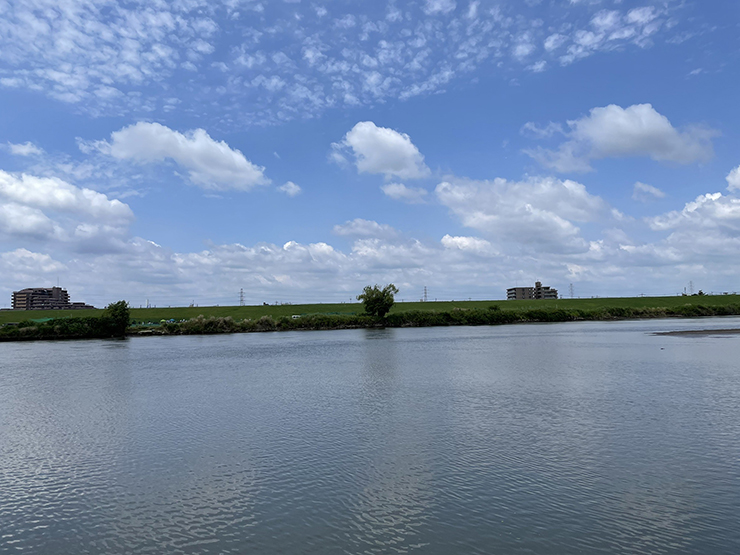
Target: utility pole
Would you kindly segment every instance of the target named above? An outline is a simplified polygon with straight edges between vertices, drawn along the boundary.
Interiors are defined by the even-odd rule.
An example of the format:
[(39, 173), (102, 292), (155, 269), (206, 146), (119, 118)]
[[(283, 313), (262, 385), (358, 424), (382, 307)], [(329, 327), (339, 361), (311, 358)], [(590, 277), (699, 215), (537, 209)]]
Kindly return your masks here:
[(241, 289), (240, 290), (240, 306), (244, 306), (245, 305), (243, 288)]

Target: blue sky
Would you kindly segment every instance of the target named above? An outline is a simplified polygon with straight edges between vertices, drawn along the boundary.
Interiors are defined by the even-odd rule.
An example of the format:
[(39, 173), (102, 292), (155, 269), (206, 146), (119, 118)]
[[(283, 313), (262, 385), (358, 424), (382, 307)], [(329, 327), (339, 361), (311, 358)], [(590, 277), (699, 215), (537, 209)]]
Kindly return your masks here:
[(13, 289), (62, 283), (74, 298), (101, 306), (124, 297), (133, 305), (238, 304), (240, 288), (248, 302), (350, 301), (366, 284), (394, 282), (405, 300), (419, 299), (426, 285), (432, 299), (502, 299), (507, 287), (542, 281), (569, 297), (571, 283), (576, 296), (671, 295), (686, 290), (740, 291), (740, 145), (737, 88), (740, 51), (740, 7), (736, 2), (585, 0), (252, 1), (91, 2), (80, 0), (0, 0), (0, 306), (8, 306)]

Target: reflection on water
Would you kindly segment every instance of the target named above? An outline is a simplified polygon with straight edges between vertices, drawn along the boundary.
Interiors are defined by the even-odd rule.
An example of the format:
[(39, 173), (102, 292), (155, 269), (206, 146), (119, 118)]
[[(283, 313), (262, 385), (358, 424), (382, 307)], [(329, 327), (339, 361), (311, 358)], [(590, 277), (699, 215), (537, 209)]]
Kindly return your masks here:
[[(696, 321), (654, 321), (461, 328), (363, 330), (0, 345), (0, 553), (68, 554), (149, 553), (432, 553), (660, 553), (735, 554), (740, 552), (740, 373), (736, 361), (740, 336), (653, 336), (649, 332), (696, 327)], [(740, 327), (740, 319), (702, 320), (702, 327)]]

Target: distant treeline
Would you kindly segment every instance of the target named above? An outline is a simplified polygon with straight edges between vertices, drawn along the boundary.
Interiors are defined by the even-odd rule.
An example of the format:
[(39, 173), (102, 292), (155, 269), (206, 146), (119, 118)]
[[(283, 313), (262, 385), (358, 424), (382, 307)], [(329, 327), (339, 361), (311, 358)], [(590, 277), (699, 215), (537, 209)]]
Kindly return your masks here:
[(41, 322), (28, 321), (0, 327), (0, 341), (51, 339), (107, 338), (127, 335), (187, 335), (300, 330), (321, 330), (387, 327), (409, 327), (494, 325), (533, 322), (554, 322), (653, 318), (740, 315), (740, 304), (719, 306), (687, 305), (669, 308), (651, 307), (607, 307), (595, 309), (549, 309), (503, 310), (494, 305), (488, 308), (456, 309), (449, 311), (413, 311), (390, 313), (383, 318), (366, 315), (341, 315), (319, 314), (302, 316), (298, 318), (263, 316), (257, 319), (236, 320), (231, 317), (201, 316), (180, 322), (164, 322), (157, 326), (128, 326), (128, 307), (114, 303), (101, 317), (59, 318)]
[(158, 328), (132, 328), (129, 333), (176, 335), (303, 330), (319, 330), (385, 327), (422, 327), (467, 325), (471, 326), (537, 322), (555, 322), (599, 320), (740, 315), (740, 305), (731, 305), (711, 307), (699, 305), (687, 305), (673, 308), (625, 308), (615, 307), (590, 310), (563, 309), (502, 310), (497, 306), (492, 306), (487, 309), (458, 309), (443, 312), (429, 311), (411, 311), (389, 314), (382, 318), (365, 315), (308, 315), (297, 318), (263, 316), (258, 319), (235, 320), (231, 317), (200, 316), (181, 322), (162, 323)]

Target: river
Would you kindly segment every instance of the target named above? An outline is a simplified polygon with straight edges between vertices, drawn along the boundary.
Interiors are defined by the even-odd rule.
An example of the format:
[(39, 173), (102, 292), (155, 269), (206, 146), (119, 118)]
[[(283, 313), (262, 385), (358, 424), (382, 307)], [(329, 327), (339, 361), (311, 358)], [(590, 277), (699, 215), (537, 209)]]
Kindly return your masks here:
[(595, 553), (736, 555), (740, 550), (740, 336), (654, 336), (655, 331), (740, 328), (740, 318), (541, 324), (483, 327), (327, 331), (0, 344), (0, 553), (63, 554), (362, 554), (385, 553), (454, 554), (554, 554)]

